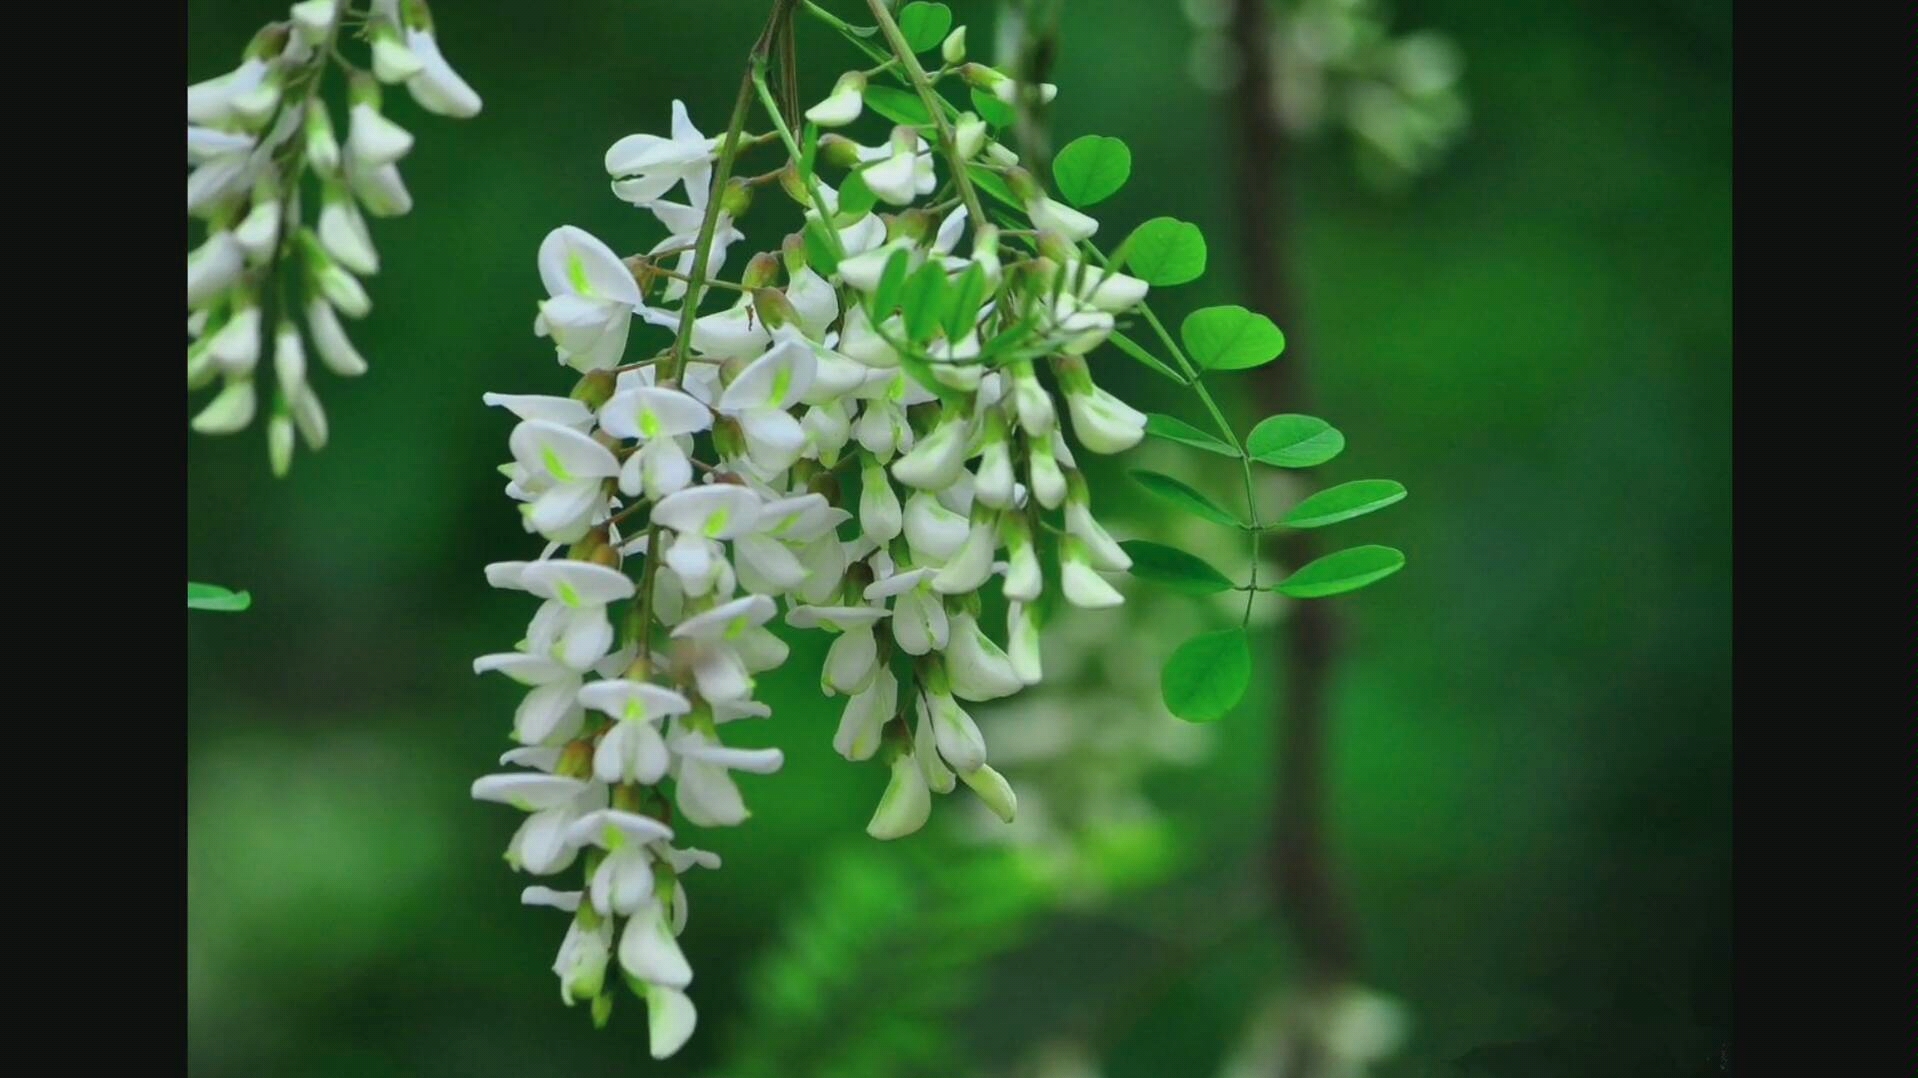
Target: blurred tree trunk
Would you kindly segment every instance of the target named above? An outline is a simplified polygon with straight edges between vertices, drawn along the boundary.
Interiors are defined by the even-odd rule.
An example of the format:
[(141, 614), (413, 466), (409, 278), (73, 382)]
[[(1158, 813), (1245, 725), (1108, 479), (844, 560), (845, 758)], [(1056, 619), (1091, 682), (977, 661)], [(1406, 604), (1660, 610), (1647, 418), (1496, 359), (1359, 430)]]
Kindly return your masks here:
[[(1286, 686), (1276, 721), (1278, 770), (1268, 867), (1277, 904), (1297, 945), (1308, 987), (1321, 987), (1350, 979), (1357, 961), (1355, 930), (1335, 876), (1326, 831), (1329, 692), (1339, 635), (1333, 607), (1322, 601), (1295, 602), (1275, 643)], [(1286, 352), (1258, 374), (1261, 400), (1269, 413), (1308, 411), (1306, 364), (1309, 352), (1286, 256), (1289, 233), (1288, 140), (1275, 111), (1267, 0), (1234, 0), (1231, 35), (1242, 67), (1234, 98), (1237, 220), (1248, 305), (1272, 318), (1286, 333)], [(1309, 532), (1291, 532), (1278, 548), (1287, 569), (1295, 569), (1318, 556), (1317, 543)]]

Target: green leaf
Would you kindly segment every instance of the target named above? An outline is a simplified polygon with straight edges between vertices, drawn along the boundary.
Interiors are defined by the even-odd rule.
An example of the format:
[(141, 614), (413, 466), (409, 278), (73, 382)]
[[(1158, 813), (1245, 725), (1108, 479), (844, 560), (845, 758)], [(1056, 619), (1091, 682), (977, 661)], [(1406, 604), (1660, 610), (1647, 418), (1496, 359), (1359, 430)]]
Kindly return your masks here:
[(922, 264), (906, 281), (902, 295), (903, 317), (906, 332), (914, 343), (928, 342), (939, 327), (944, 308), (944, 295), (947, 285), (944, 267), (938, 259), (931, 259)]
[(1010, 207), (1023, 209), (1005, 181), (997, 174), (981, 166), (974, 165), (967, 168), (968, 175), (975, 187), (989, 195), (996, 200)]
[(1148, 413), (1145, 431), (1148, 435), (1237, 459), (1240, 454), (1230, 445), (1213, 435), (1173, 417), (1161, 414)]
[(1212, 722), (1224, 716), (1242, 699), (1249, 683), (1251, 665), (1248, 639), (1242, 628), (1200, 634), (1180, 645), (1167, 662), (1162, 672), (1162, 698), (1173, 715), (1190, 722)]
[(1329, 525), (1367, 514), (1391, 505), (1405, 498), (1407, 493), (1403, 485), (1392, 480), (1358, 480), (1331, 487), (1303, 500), (1283, 517), (1281, 523), (1294, 528), (1311, 528)]
[(1188, 384), (1185, 379), (1164, 363), (1152, 355), (1142, 346), (1123, 334), (1114, 331), (1108, 338), (1114, 345), (1134, 359), (1171, 380), (1183, 386)]
[(827, 225), (815, 217), (807, 220), (803, 233), (804, 248), (809, 266), (822, 275), (827, 277), (837, 270), (839, 259), (836, 249), (836, 238)]
[(1151, 494), (1195, 516), (1227, 526), (1244, 527), (1243, 522), (1198, 491), (1178, 479), (1153, 471), (1133, 468), (1128, 474)]
[(906, 282), (910, 263), (910, 254), (901, 248), (892, 254), (885, 265), (871, 298), (870, 315), (875, 326), (891, 315), (897, 307)]
[(1206, 265), (1206, 244), (1203, 234), (1195, 225), (1168, 217), (1159, 217), (1141, 224), (1122, 245), (1123, 260), (1133, 275), (1156, 287), (1182, 284), (1196, 279), (1204, 273)]
[(948, 288), (943, 323), (948, 341), (957, 342), (973, 331), (978, 321), (978, 316), (988, 291), (986, 274), (982, 266), (974, 262)]
[(1056, 186), (1068, 201), (1078, 206), (1090, 206), (1106, 199), (1123, 187), (1131, 171), (1131, 153), (1126, 144), (1118, 138), (1088, 135), (1074, 140), (1058, 152), (1053, 164), (1053, 175)]
[(1317, 417), (1299, 414), (1279, 414), (1261, 421), (1252, 431), (1247, 440), (1247, 450), (1252, 459), (1273, 466), (1291, 468), (1313, 467), (1331, 460), (1343, 450), (1346, 442), (1342, 433)]
[(1001, 129), (1011, 126), (1016, 120), (1015, 110), (988, 92), (975, 88), (971, 90), (970, 96), (975, 112), (992, 127)]
[(898, 26), (906, 42), (915, 53), (925, 52), (939, 45), (951, 29), (953, 18), (951, 11), (945, 4), (933, 2), (913, 2), (902, 9), (897, 18)]
[(892, 87), (869, 83), (863, 94), (866, 105), (874, 111), (898, 124), (920, 127), (931, 126), (932, 120), (923, 103), (916, 94)]
[(224, 587), (208, 584), (188, 582), (187, 605), (189, 609), (229, 612), (243, 611), (249, 608), (251, 602), (250, 593), (244, 591), (236, 592)]
[(1203, 308), (1189, 314), (1181, 325), (1181, 338), (1192, 361), (1207, 370), (1242, 370), (1258, 367), (1275, 359), (1284, 349), (1284, 335), (1269, 318), (1236, 305)]
[(1336, 552), (1308, 563), (1272, 589), (1294, 598), (1320, 598), (1357, 590), (1393, 574), (1405, 565), (1403, 552), (1381, 545), (1365, 545)]
[(1195, 595), (1207, 595), (1230, 589), (1235, 585), (1208, 562), (1183, 550), (1143, 540), (1128, 540), (1119, 544), (1132, 560), (1130, 572), (1135, 577), (1168, 586), (1185, 593)]
[(858, 171), (848, 173), (839, 189), (838, 216), (850, 223), (864, 217), (876, 204), (877, 199)]
[(984, 341), (977, 358), (980, 362), (995, 366), (1001, 356), (1019, 349), (1034, 335), (1036, 328), (1035, 315), (1029, 314)]

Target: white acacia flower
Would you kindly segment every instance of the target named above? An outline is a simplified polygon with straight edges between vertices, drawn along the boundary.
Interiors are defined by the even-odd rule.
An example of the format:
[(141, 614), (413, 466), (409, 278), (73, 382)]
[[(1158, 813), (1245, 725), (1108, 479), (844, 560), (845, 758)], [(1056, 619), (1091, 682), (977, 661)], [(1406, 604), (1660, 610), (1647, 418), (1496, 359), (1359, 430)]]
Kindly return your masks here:
[(363, 101), (350, 107), (346, 148), (351, 157), (363, 167), (376, 167), (395, 163), (411, 151), (414, 143), (413, 135), (381, 113), (375, 104)]
[(915, 491), (906, 499), (903, 517), (903, 531), (916, 565), (943, 566), (965, 546), (969, 531), (967, 517), (948, 508), (934, 495), (925, 491)]
[[(689, 201), (685, 204), (657, 201), (646, 206), (666, 228), (669, 234), (648, 253), (657, 254), (673, 249), (681, 249), (673, 269), (681, 276), (666, 281), (662, 294), (668, 302), (680, 299), (685, 294), (687, 283), (683, 278), (691, 272), (696, 260), (696, 248), (710, 196), (702, 182), (698, 188), (689, 190)], [(709, 278), (716, 276), (725, 263), (730, 246), (746, 237), (735, 226), (732, 216), (722, 209), (717, 218), (716, 225), (708, 250), (707, 272)]]
[(692, 466), (689, 454), (690, 435), (712, 427), (712, 410), (688, 394), (676, 389), (639, 385), (621, 389), (599, 410), (600, 427), (615, 437), (637, 439), (642, 447), (626, 459), (620, 474), (620, 489), (627, 496), (660, 498), (685, 488), (692, 481)]
[(649, 1052), (655, 1060), (663, 1060), (675, 1054), (690, 1038), (696, 1028), (697, 1016), (695, 1006), (682, 991), (648, 983), (645, 990), (649, 1029)]
[(561, 361), (582, 372), (612, 368), (623, 355), (633, 315), (648, 313), (633, 274), (610, 248), (588, 232), (573, 226), (564, 226), (549, 233), (541, 245), (538, 260), (541, 278), (551, 297), (540, 304), (536, 331), (553, 339)]
[(892, 597), (892, 628), (895, 641), (908, 655), (921, 656), (946, 649), (949, 639), (950, 625), (941, 597), (933, 593), (930, 586), (935, 570), (923, 567), (896, 573), (878, 579), (864, 590), (863, 596), (867, 601), (876, 603)]
[(783, 766), (783, 754), (777, 749), (739, 749), (726, 747), (708, 732), (689, 729), (678, 732), (668, 743), (674, 757), (675, 798), (681, 814), (698, 826), (735, 826), (749, 817), (738, 789), (731, 776), (731, 771), (740, 770), (769, 775)]
[(349, 187), (366, 212), (377, 217), (389, 217), (402, 216), (410, 212), (414, 202), (395, 163), (380, 164), (361, 160), (349, 151), (344, 158), (344, 174)]
[[(576, 918), (569, 926), (552, 968), (561, 981), (561, 1001), (568, 1003), (592, 999), (600, 994), (611, 955), (613, 940), (613, 923), (603, 919), (588, 929)], [(527, 888), (522, 897), (523, 903), (553, 905), (557, 908), (568, 908), (560, 904), (559, 893), (545, 888)], [(579, 895), (572, 893), (570, 910), (577, 910)], [(526, 896), (535, 892), (546, 892), (529, 901)]]
[(452, 67), (444, 57), (431, 27), (409, 27), (406, 31), (406, 44), (420, 63), (420, 70), (406, 81), (407, 89), (417, 104), (430, 112), (456, 118), (469, 118), (481, 112), (482, 103), (479, 95)]
[(924, 262), (925, 252), (904, 238), (887, 241), (881, 245), (848, 257), (840, 263), (838, 274), (843, 283), (862, 293), (870, 293), (876, 290), (887, 264), (897, 251), (906, 251), (908, 256), (907, 268), (909, 272)]
[(1097, 220), (1084, 213), (1041, 194), (1025, 204), (1027, 214), (1035, 228), (1041, 231), (1058, 234), (1075, 243), (1089, 238), (1097, 232), (1099, 225)]
[(1110, 269), (1104, 269), (1079, 260), (1071, 260), (1059, 267), (1058, 272), (1064, 289), (1088, 305), (1103, 311), (1118, 314), (1137, 306), (1144, 301), (1150, 287), (1144, 280)]
[(1022, 516), (1018, 514), (1006, 514), (1001, 521), (1001, 538), (1008, 551), (1008, 565), (1002, 592), (1009, 600), (1029, 604), (1039, 599), (1043, 586), (1042, 572), (1031, 536)]
[(963, 775), (979, 769), (986, 763), (986, 748), (983, 736), (972, 718), (949, 693), (934, 690), (923, 694), (916, 705), (928, 716), (940, 757), (957, 773)]
[(923, 827), (930, 815), (930, 793), (926, 779), (912, 752), (901, 752), (891, 761), (889, 782), (867, 827), (867, 833), (875, 839), (890, 840), (913, 834)]
[(758, 523), (762, 501), (760, 496), (747, 487), (725, 483), (716, 483), (682, 490), (660, 500), (653, 508), (652, 521), (678, 533), (694, 535), (714, 540), (729, 540), (751, 531)]
[(342, 265), (356, 274), (367, 275), (378, 272), (379, 258), (364, 220), (357, 206), (338, 185), (326, 184), (323, 190), (323, 203), (317, 226), (317, 235), (322, 246)]
[(611, 648), (614, 633), (605, 608), (609, 603), (631, 598), (636, 590), (630, 578), (614, 568), (582, 561), (555, 559), (531, 563), (520, 572), (518, 586), (545, 600), (529, 631), (528, 644), (535, 654), (549, 655), (574, 670), (587, 670), (604, 657)]
[(1010, 657), (984, 633), (972, 615), (963, 613), (951, 616), (950, 644), (945, 653), (946, 671), (954, 697), (976, 702), (989, 701), (1014, 694), (1024, 685)]
[(852, 435), (851, 405), (842, 400), (811, 406), (801, 418), (801, 425), (806, 437), (805, 458), (816, 460), (829, 469), (835, 466), (841, 458), (841, 454)]
[(594, 774), (603, 782), (656, 784), (670, 768), (670, 757), (659, 728), (664, 720), (690, 712), (692, 705), (682, 694), (662, 686), (623, 679), (608, 679), (583, 686), (576, 695), (580, 706), (606, 714), (618, 721), (601, 738), (594, 755)]
[(808, 265), (793, 273), (784, 294), (792, 307), (806, 336), (814, 340), (822, 340), (840, 313), (837, 293), (832, 284)]
[(1061, 556), (1061, 582), (1063, 594), (1072, 605), (1088, 609), (1099, 609), (1121, 605), (1124, 599), (1093, 567), (1085, 544), (1075, 537), (1068, 537), (1063, 544)]
[(516, 425), (508, 441), (518, 469), (514, 485), (528, 503), (522, 507), (528, 529), (556, 542), (573, 542), (582, 537), (606, 508), (605, 480), (618, 476), (619, 463), (610, 450), (580, 431), (547, 421), (531, 420)]
[(828, 128), (844, 126), (856, 120), (863, 110), (864, 100), (863, 95), (867, 80), (863, 72), (851, 71), (842, 75), (835, 84), (832, 92), (828, 97), (805, 111), (805, 118), (818, 126)]
[(564, 741), (578, 732), (583, 722), (583, 712), (576, 701), (583, 682), (581, 672), (547, 656), (515, 651), (482, 656), (474, 661), (474, 673), (499, 672), (531, 690), (516, 708), (514, 719), (514, 737), (530, 747)]
[(369, 25), (371, 40), (372, 68), (375, 77), (381, 82), (389, 84), (402, 83), (423, 71), (423, 62), (404, 42), (396, 25), (388, 19), (373, 19)]
[(972, 771), (960, 773), (960, 778), (1003, 823), (1012, 824), (1017, 812), (1017, 798), (1010, 785), (1003, 775), (987, 764)]
[[(924, 142), (913, 128), (902, 125), (896, 127), (888, 144), (875, 150), (870, 158), (874, 162), (863, 169), (861, 176), (867, 186), (879, 199), (896, 206), (908, 206), (923, 191), (919, 191), (919, 151)], [(932, 164), (928, 155), (926, 167), (929, 172)], [(862, 147), (861, 158), (867, 159), (867, 152)]]
[(767, 474), (778, 474), (798, 460), (807, 443), (801, 423), (789, 411), (810, 388), (817, 369), (817, 358), (802, 337), (786, 336), (757, 358), (725, 387), (716, 409), (736, 421), (745, 438), (753, 464)]
[(903, 526), (903, 513), (901, 505), (883, 466), (876, 457), (867, 457), (861, 462), (862, 478), (858, 517), (863, 534), (880, 543), (889, 542), (901, 533)]
[(929, 433), (891, 465), (891, 474), (901, 482), (919, 489), (936, 491), (951, 485), (964, 469), (971, 426), (969, 417), (954, 410), (948, 410)]
[(1007, 654), (1013, 670), (1022, 683), (1029, 686), (1038, 684), (1042, 679), (1042, 669), (1039, 626), (1032, 610), (1028, 605), (1016, 601), (1009, 604), (1007, 617), (1008, 637)]
[(879, 746), (884, 725), (897, 713), (899, 685), (897, 679), (884, 664), (877, 666), (875, 675), (864, 689), (852, 695), (843, 712), (833, 740), (834, 749), (847, 760), (856, 762), (871, 758)]
[(692, 643), (692, 671), (702, 697), (712, 701), (740, 700), (749, 696), (753, 685), (747, 650), (764, 631), (762, 627), (777, 611), (771, 598), (761, 595), (750, 595), (724, 603), (702, 613), (687, 618), (673, 629), (672, 638)]
[(582, 433), (589, 433), (594, 421), (593, 412), (582, 402), (573, 398), (544, 395), (515, 394), (488, 393), (482, 395), (483, 404), (504, 408), (522, 420), (539, 420), (574, 429)]
[(1047, 509), (1057, 509), (1068, 494), (1068, 484), (1059, 463), (1058, 450), (1064, 445), (1056, 428), (1049, 436), (1029, 441), (1028, 472), (1034, 497)]
[(673, 837), (671, 829), (659, 821), (638, 813), (601, 808), (581, 817), (568, 826), (566, 840), (576, 847), (596, 846), (607, 852), (590, 880), (588, 889), (594, 909), (602, 915), (632, 915), (654, 900), (654, 882), (652, 844), (670, 842)]
[(732, 308), (697, 317), (694, 323), (691, 340), (693, 352), (705, 357), (749, 360), (764, 354), (771, 339), (769, 332), (754, 310), (750, 297), (743, 297)]
[(1083, 497), (1067, 499), (1065, 515), (1067, 533), (1084, 544), (1090, 563), (1097, 569), (1108, 572), (1123, 572), (1130, 569), (1133, 561), (1120, 545), (1093, 516), (1087, 503)]
[(207, 351), (218, 368), (224, 373), (237, 376), (249, 374), (256, 366), (261, 348), (262, 323), (260, 308), (249, 299), (232, 313), (226, 322), (208, 338)]
[(915, 694), (914, 703), (916, 722), (913, 729), (912, 756), (917, 763), (926, 784), (932, 793), (949, 794), (956, 786), (956, 776), (941, 755), (924, 693)]
[(993, 556), (999, 544), (997, 521), (994, 515), (983, 515), (971, 522), (965, 542), (949, 562), (940, 569), (931, 582), (932, 590), (943, 595), (962, 595), (978, 590), (992, 574)]
[(213, 299), (236, 282), (245, 266), (244, 250), (230, 231), (220, 230), (212, 233), (187, 256), (187, 303), (189, 308), (198, 307)]
[(605, 807), (609, 792), (603, 784), (567, 777), (534, 773), (511, 773), (484, 776), (473, 783), (472, 795), (475, 799), (507, 804), (530, 813), (509, 843), (506, 860), (517, 869), (535, 875), (550, 875), (568, 868), (576, 858), (577, 848), (566, 840), (567, 829), (577, 820), (588, 813)]
[(1088, 383), (1085, 388), (1076, 392), (1070, 385), (1066, 389), (1067, 402), (1073, 421), (1073, 430), (1080, 444), (1095, 453), (1110, 454), (1123, 451), (1136, 445), (1144, 436), (1146, 416), (1107, 391)]
[(674, 185), (684, 182), (689, 199), (703, 199), (708, 189), (719, 139), (706, 137), (692, 124), (682, 100), (672, 102), (671, 137), (644, 134), (630, 135), (617, 140), (605, 155), (605, 168), (613, 178), (613, 192), (621, 199), (641, 207), (649, 207), (669, 192)]
[(247, 115), (257, 111), (249, 95), (256, 95), (265, 83), (271, 68), (266, 61), (256, 57), (248, 57), (235, 69), (216, 77), (188, 85), (186, 91), (186, 111), (188, 123), (223, 128), (246, 122)]
[(863, 306), (855, 304), (846, 311), (837, 346), (840, 353), (870, 368), (888, 370), (898, 368), (900, 361), (899, 353), (885, 338), (900, 339), (904, 337), (903, 322), (898, 314), (890, 316), (885, 323), (885, 336), (874, 328)]
[(618, 954), (620, 965), (625, 972), (648, 986), (672, 990), (685, 989), (692, 981), (692, 971), (677, 942), (675, 933), (667, 921), (665, 911), (658, 902), (649, 902), (639, 907), (629, 920), (621, 937)]

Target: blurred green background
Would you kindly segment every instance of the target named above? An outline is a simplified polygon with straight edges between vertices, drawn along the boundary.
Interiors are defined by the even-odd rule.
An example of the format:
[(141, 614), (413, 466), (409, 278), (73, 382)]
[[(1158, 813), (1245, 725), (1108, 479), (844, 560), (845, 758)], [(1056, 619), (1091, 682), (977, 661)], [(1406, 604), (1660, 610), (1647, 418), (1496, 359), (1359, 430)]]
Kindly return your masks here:
[[(1350, 632), (1336, 687), (1334, 841), (1364, 943), (1364, 982), (1404, 1004), (1412, 1036), (1381, 1074), (1693, 1073), (1729, 1034), (1731, 1015), (1731, 564), (1732, 40), (1729, 2), (1430, 0), (1397, 4), (1396, 28), (1443, 31), (1463, 50), (1470, 130), (1433, 171), (1393, 196), (1360, 184), (1339, 138), (1306, 144), (1294, 162), (1296, 234), (1287, 237), (1312, 350), (1315, 404), (1351, 441), (1324, 478), (1398, 477), (1412, 497), (1343, 534), (1406, 549), (1408, 570), (1341, 603)], [(509, 417), (480, 405), (483, 391), (564, 393), (571, 381), (532, 332), (540, 237), (569, 222), (633, 251), (658, 237), (651, 220), (610, 196), (599, 160), (617, 136), (664, 127), (673, 96), (717, 131), (765, 4), (598, 1), (558, 4), (439, 3), (445, 52), (486, 99), (472, 122), (425, 116), (399, 94), (391, 111), (420, 136), (403, 168), (419, 207), (373, 229), (384, 258), (371, 318), (353, 330), (373, 369), (359, 382), (323, 381), (335, 444), (272, 481), (260, 433), (189, 443), (188, 576), (252, 590), (250, 613), (189, 616), (189, 1069), (205, 1075), (715, 1074), (751, 1050), (779, 993), (762, 983), (838, 872), (932, 889), (890, 916), (937, 918), (944, 888), (1000, 893), (992, 875), (928, 880), (986, 858), (940, 828), (883, 848), (861, 834), (884, 774), (840, 762), (828, 744), (839, 705), (816, 700), (817, 643), (802, 643), (766, 692), (780, 714), (741, 735), (786, 749), (784, 773), (746, 780), (750, 824), (697, 838), (728, 864), (695, 880), (688, 935), (702, 1030), (679, 1059), (653, 1064), (636, 1000), (597, 1035), (548, 972), (565, 918), (517, 905), (521, 879), (499, 861), (516, 814), (468, 800), (467, 787), (507, 745), (513, 689), (472, 675), (470, 659), (518, 640), (530, 605), (484, 586), (481, 565), (536, 550), (500, 489)], [(1212, 1074), (1263, 992), (1286, 979), (1288, 945), (1258, 908), (1277, 676), (1268, 667), (1199, 766), (1155, 772), (1146, 791), (1166, 813), (1172, 861), (1104, 906), (1023, 912), (1023, 939), (978, 956), (972, 999), (927, 1008), (937, 1032), (900, 1033), (899, 1058), (931, 1054), (923, 1073), (1009, 1073), (1027, 1049), (1062, 1029), (1093, 1030), (1113, 1078)], [(1135, 153), (1132, 184), (1100, 214), (1115, 235), (1158, 213), (1196, 221), (1213, 240), (1209, 275), (1161, 298), (1169, 322), (1195, 306), (1242, 300), (1232, 236), (1229, 108), (1186, 75), (1193, 26), (1169, 0), (1073, 0), (1065, 5), (1054, 135), (1119, 135)], [(275, 3), (189, 3), (189, 79), (225, 71)], [(874, 944), (822, 1022), (829, 1041), (900, 1002), (884, 983), (894, 944)], [(810, 95), (822, 93), (851, 53), (809, 24), (801, 52)], [(1099, 354), (1102, 384), (1149, 408), (1164, 386), (1110, 350)], [(1223, 945), (1168, 944), (1167, 929), (1239, 916), (1247, 894), (1255, 912)], [(1116, 484), (1101, 503), (1120, 534), (1141, 534), (1147, 510)], [(985, 54), (995, 5), (953, 2)]]

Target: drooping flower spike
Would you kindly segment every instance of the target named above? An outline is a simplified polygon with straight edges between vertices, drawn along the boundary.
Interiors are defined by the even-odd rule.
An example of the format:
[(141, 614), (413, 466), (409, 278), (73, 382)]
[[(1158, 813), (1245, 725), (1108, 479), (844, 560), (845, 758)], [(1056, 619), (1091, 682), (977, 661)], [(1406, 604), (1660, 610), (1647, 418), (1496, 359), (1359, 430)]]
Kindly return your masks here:
[[(353, 11), (344, 0), (299, 0), (286, 18), (257, 32), (234, 70), (187, 86), (187, 214), (204, 222), (205, 238), (187, 253), (188, 394), (211, 390), (211, 397), (191, 409), (190, 428), (208, 435), (236, 433), (267, 416), (269, 462), (275, 475), (286, 475), (298, 440), (317, 451), (328, 441), (328, 423), (304, 360), (309, 351), (333, 374), (355, 378), (368, 368), (340, 320), (365, 318), (373, 306), (362, 280), (382, 267), (366, 218), (409, 213), (413, 203), (398, 168), (416, 137), (386, 113), (382, 84), (403, 85), (419, 107), (442, 116), (471, 117), (481, 111), (481, 98), (444, 57), (426, 0), (373, 0), (366, 12)], [(346, 137), (339, 138), (324, 95), (310, 90), (336, 69), (347, 86)], [(362, 14), (370, 58), (368, 70), (347, 63), (340, 50)], [(260, 372), (260, 355), (273, 356), (271, 380)]]

